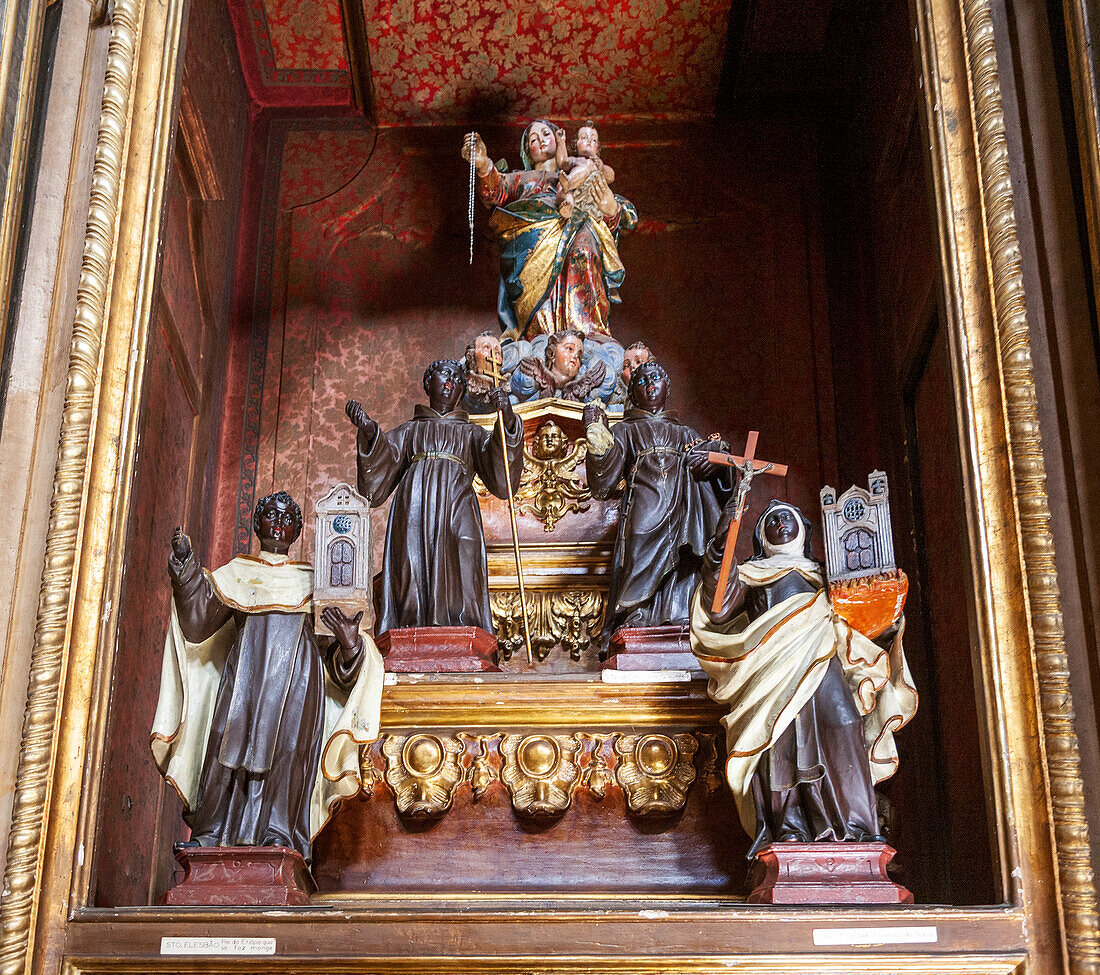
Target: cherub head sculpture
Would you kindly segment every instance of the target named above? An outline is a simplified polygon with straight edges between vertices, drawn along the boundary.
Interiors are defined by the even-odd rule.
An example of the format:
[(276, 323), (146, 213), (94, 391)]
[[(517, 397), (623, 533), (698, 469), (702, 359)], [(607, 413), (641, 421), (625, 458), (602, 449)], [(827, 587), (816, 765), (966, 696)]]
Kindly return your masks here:
[(468, 374), (485, 374), (489, 369), (489, 364), (494, 360), (499, 363), (502, 359), (500, 338), (498, 333), (490, 330), (486, 330), (478, 334), (471, 343), (466, 346), (465, 353), (465, 366)]
[(584, 335), (579, 330), (570, 329), (549, 334), (544, 354), (545, 364), (558, 383), (568, 382), (579, 374), (582, 363), (584, 348)]
[(552, 420), (547, 420), (537, 429), (532, 442), (532, 453), (538, 460), (549, 460), (558, 459), (565, 456), (569, 446), (569, 442), (560, 427)]

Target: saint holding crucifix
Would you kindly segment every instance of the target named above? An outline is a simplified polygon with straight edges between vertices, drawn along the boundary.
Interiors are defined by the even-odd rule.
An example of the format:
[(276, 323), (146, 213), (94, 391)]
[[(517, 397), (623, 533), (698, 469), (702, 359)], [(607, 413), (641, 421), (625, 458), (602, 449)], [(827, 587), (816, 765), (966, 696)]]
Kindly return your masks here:
[[(810, 524), (796, 506), (773, 500), (755, 527), (752, 557), (738, 565), (731, 550), (737, 535), (729, 529), (740, 514), (738, 496), (727, 505), (707, 550), (700, 589), (693, 603), (691, 647), (710, 678), (708, 694), (728, 706), (726, 774), (745, 830), (754, 838), (750, 859), (774, 842), (880, 841), (874, 784), (892, 775), (899, 764), (892, 734), (915, 714), (917, 697), (901, 648), (902, 625), (893, 627), (875, 643), (857, 631), (831, 609), (821, 564), (811, 557)], [(730, 565), (728, 582), (719, 580), (723, 563)]]

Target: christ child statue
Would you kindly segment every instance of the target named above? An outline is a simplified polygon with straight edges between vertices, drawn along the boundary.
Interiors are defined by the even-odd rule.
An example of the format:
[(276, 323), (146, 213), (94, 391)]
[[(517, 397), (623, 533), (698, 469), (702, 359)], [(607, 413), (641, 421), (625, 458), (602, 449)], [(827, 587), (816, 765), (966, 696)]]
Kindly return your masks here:
[(252, 525), (261, 545), (258, 555), (239, 555), (213, 573), (202, 568), (182, 527), (175, 529), (168, 565), (172, 588), (171, 618), (165, 649), (160, 694), (150, 742), (159, 769), (181, 796), (192, 835), (189, 846), (281, 846), (297, 851), (309, 863), (311, 840), (329, 816), (340, 791), (321, 771), (322, 747), (343, 719), (349, 690), (363, 741), (376, 736), (383, 678), (382, 660), (371, 639), (358, 631), (362, 613), (350, 618), (337, 607), (327, 607), (321, 614), (336, 640), (318, 638), (313, 631), (312, 564), (290, 560), (287, 553), (303, 529), (301, 509), (288, 493), (281, 490), (257, 502)]
[[(490, 492), (500, 499), (508, 498), (504, 455), (499, 428), (485, 429), (471, 422), (467, 412), (458, 408), (467, 387), (463, 362), (445, 358), (428, 365), (422, 382), (430, 404), (415, 406), (413, 418), (385, 433), (356, 400), (348, 401), (345, 412), (357, 429), (356, 461), (359, 492), (377, 507), (392, 495), (383, 560), (379, 633), (395, 628), (438, 626), (474, 626), (493, 632), (488, 593), (486, 551), (479, 506), (472, 483), (479, 475)], [(522, 469), (523, 424), (513, 411), (504, 387), (487, 392), (487, 400), (500, 415), (496, 425), (503, 424), (511, 484), (519, 486)]]
[(598, 201), (601, 192), (615, 180), (615, 171), (600, 158), (599, 136), (595, 125), (589, 120), (578, 131), (575, 146), (576, 156), (567, 155), (566, 142), (564, 130), (558, 129), (557, 136), (556, 161), (558, 169), (558, 186), (557, 207), (560, 215), (567, 219), (572, 217), (575, 207), (579, 207), (587, 213), (598, 219), (601, 213)]

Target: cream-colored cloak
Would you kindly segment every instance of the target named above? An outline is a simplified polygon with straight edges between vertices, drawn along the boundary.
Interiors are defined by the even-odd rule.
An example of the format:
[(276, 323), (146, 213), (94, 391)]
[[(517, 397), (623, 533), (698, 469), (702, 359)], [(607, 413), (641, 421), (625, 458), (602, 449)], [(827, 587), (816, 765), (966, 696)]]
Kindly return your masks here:
[[(237, 627), (232, 618), (204, 643), (191, 643), (184, 639), (173, 598), (163, 660), (160, 693), (151, 733), (151, 746), (158, 768), (179, 794), (187, 810), (194, 809), (222, 671), (237, 637)], [(324, 747), (314, 783), (310, 806), (310, 836), (314, 838), (332, 815), (339, 800), (355, 795), (361, 784), (357, 747), (378, 737), (384, 668), (380, 654), (369, 634), (361, 633), (365, 651), (359, 674), (350, 692), (345, 694), (325, 670)], [(262, 553), (258, 556), (240, 555), (213, 572), (204, 572), (217, 597), (227, 606), (244, 613), (278, 612), (312, 614), (313, 569), (308, 563), (290, 561), (283, 555)]]
[(817, 587), (817, 591), (794, 594), (749, 623), (745, 614), (722, 627), (712, 622), (702, 604), (698, 589), (692, 602), (691, 645), (709, 679), (708, 695), (730, 707), (722, 722), (727, 732), (726, 773), (745, 831), (752, 837), (757, 829), (750, 782), (761, 756), (774, 744), (817, 690), (831, 658), (837, 654), (860, 714), (874, 783), (892, 776), (899, 764), (893, 734), (914, 716), (918, 699), (903, 653), (901, 629), (888, 650), (881, 649), (832, 611), (821, 575), (808, 560), (778, 557), (757, 562), (746, 561), (737, 568), (742, 582), (751, 587), (765, 587), (793, 570)]

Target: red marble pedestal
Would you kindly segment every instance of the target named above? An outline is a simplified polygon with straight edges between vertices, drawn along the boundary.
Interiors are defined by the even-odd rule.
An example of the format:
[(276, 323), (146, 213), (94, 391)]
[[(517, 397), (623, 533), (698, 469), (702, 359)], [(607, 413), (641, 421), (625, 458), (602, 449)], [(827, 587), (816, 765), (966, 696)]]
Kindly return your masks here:
[(622, 628), (614, 632), (610, 642), (609, 655), (603, 669), (626, 671), (701, 670), (697, 659), (691, 651), (688, 625), (666, 625), (657, 627)]
[(300, 906), (310, 904), (310, 895), (316, 888), (303, 858), (297, 851), (282, 846), (266, 847), (194, 847), (180, 846), (175, 854), (185, 872), (183, 880), (167, 892), (164, 900), (167, 905), (208, 906)]
[(886, 868), (896, 851), (885, 843), (871, 842), (828, 842), (806, 843), (783, 842), (770, 845), (761, 851), (753, 868), (759, 882), (747, 898), (750, 903), (823, 905), (859, 904), (913, 904), (913, 893), (889, 879)]
[(392, 629), (379, 635), (376, 642), (385, 662), (385, 670), (396, 673), (438, 673), (499, 672), (501, 668), (493, 661), (497, 648), (497, 639), (494, 635), (478, 627), (455, 627), (417, 627)]

